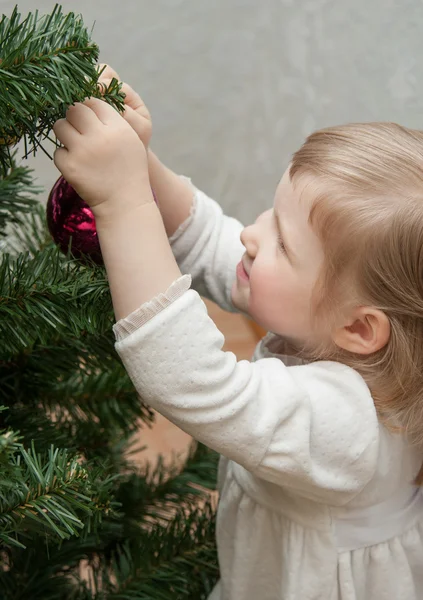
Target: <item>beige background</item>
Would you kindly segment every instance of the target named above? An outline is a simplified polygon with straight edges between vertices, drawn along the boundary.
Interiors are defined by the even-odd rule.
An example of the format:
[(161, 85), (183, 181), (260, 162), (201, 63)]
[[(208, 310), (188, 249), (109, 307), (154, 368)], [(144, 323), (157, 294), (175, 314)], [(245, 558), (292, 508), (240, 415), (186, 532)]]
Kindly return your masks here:
[[(93, 37), (101, 49), (101, 61), (108, 62), (142, 94), (152, 113), (154, 122), (153, 148), (173, 169), (193, 177), (194, 182), (222, 203), (227, 212), (247, 222), (272, 202), (274, 188), (292, 153), (308, 133), (321, 126), (359, 120), (394, 120), (413, 127), (422, 127), (423, 80), (421, 63), (423, 54), (423, 0), (157, 0), (64, 0), (65, 11), (81, 12), (88, 27), (96, 21)], [(48, 191), (57, 176), (54, 166), (41, 154), (30, 163), (36, 168), (39, 181)], [(42, 13), (51, 11), (55, 1), (39, 0), (22, 0), (18, 5), (23, 15), (37, 7)], [(15, 2), (0, 0), (0, 12), (10, 14)]]

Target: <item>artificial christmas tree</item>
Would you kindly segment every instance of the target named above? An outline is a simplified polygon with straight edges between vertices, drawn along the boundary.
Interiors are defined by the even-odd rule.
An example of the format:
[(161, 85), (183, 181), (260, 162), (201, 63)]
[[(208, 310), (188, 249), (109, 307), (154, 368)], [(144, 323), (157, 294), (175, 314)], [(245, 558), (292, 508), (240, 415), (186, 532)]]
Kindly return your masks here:
[[(143, 443), (138, 424), (150, 425), (155, 417), (137, 396), (115, 352), (112, 330), (113, 314), (104, 270), (96, 262), (63, 255), (50, 239), (43, 208), (37, 199), (41, 191), (33, 186), (30, 170), (16, 163), (16, 143), (22, 139), (26, 153), (54, 149), (51, 128), (70, 104), (98, 94), (97, 49), (79, 16), (66, 14), (57, 5), (50, 15), (40, 17), (37, 13), (22, 18), (16, 8), (10, 17), (3, 16), (0, 22), (0, 239), (2, 251), (0, 277), (0, 598), (7, 600), (158, 599), (206, 598), (218, 577), (214, 537), (214, 514), (206, 491), (214, 487), (218, 456), (201, 445), (193, 446), (184, 465), (135, 466), (128, 451), (135, 435)], [(117, 80), (104, 93), (104, 99), (120, 110), (124, 103)]]

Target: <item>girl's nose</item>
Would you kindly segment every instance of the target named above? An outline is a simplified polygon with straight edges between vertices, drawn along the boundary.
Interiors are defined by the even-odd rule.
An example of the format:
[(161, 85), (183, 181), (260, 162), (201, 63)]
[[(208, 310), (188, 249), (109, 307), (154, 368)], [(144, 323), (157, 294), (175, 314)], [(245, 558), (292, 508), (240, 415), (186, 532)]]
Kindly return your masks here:
[(240, 237), (242, 243), (246, 249), (247, 253), (251, 258), (255, 258), (258, 250), (257, 228), (256, 224), (245, 227), (242, 231)]

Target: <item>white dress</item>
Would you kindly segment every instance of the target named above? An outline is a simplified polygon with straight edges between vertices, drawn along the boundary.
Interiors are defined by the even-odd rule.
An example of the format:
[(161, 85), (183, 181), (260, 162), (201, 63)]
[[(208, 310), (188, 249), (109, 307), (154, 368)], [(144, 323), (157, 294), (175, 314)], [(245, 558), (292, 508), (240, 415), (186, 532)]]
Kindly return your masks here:
[[(220, 497), (217, 521), (217, 540), (221, 579), (208, 600), (423, 600), (423, 493), (412, 483), (422, 461), (423, 451), (410, 447), (402, 436), (391, 434), (378, 422), (370, 392), (362, 377), (355, 370), (336, 362), (323, 361), (307, 364), (268, 350), (276, 336), (270, 335), (258, 345), (253, 361), (237, 361), (232, 353), (222, 351), (223, 337), (208, 316), (198, 292), (189, 288), (191, 279), (185, 274), (170, 289), (115, 325), (116, 347), (141, 398), (178, 426), (222, 455), (219, 468)], [(172, 246), (182, 272), (192, 274), (193, 287), (228, 310), (233, 310), (229, 296), (236, 266), (243, 252), (239, 239), (241, 224), (223, 215), (219, 206), (197, 190), (194, 212), (172, 237)]]

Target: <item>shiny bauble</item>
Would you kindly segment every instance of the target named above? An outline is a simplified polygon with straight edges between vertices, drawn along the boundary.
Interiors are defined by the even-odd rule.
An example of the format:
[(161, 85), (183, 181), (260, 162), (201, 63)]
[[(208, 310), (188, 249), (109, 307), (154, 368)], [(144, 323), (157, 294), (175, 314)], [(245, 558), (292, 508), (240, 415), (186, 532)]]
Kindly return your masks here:
[(103, 262), (96, 227), (94, 214), (88, 204), (81, 198), (70, 184), (61, 175), (53, 187), (48, 197), (46, 212), (48, 228), (55, 242), (64, 254), (70, 254), (86, 263), (90, 262), (87, 258), (101, 266)]

